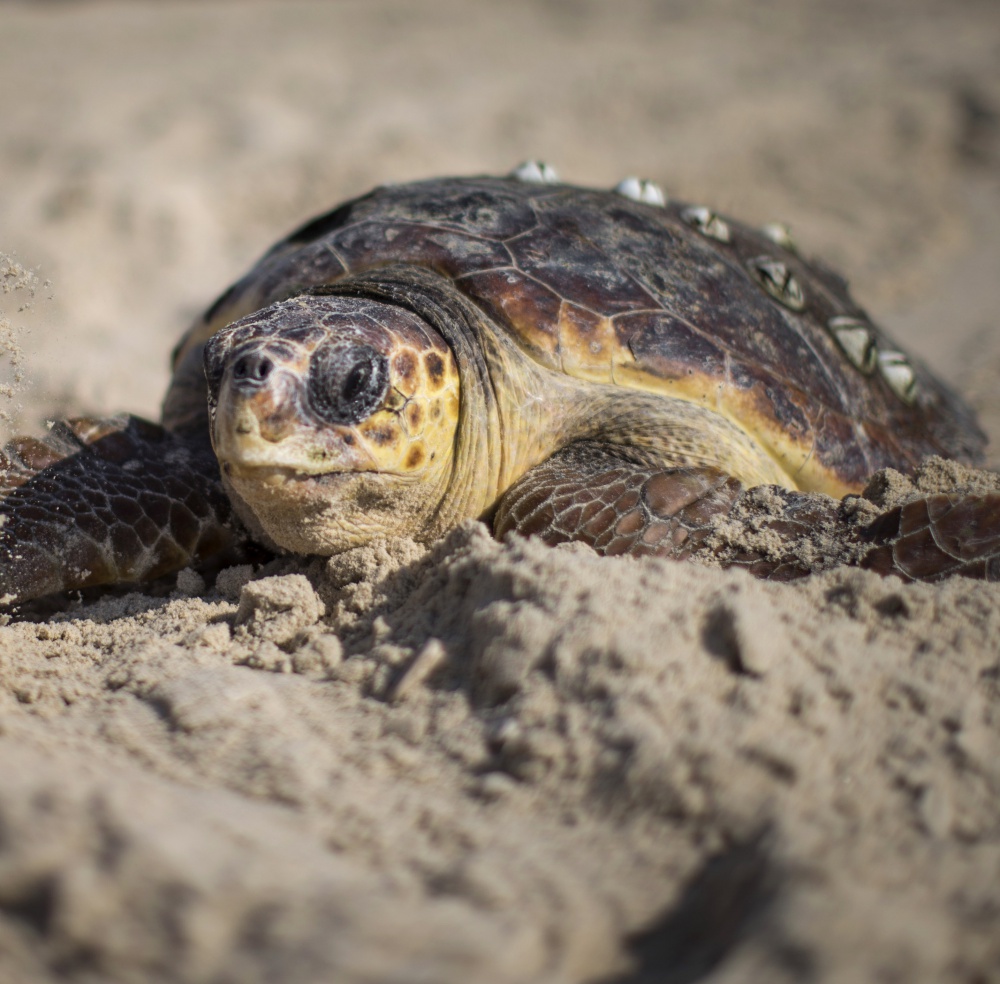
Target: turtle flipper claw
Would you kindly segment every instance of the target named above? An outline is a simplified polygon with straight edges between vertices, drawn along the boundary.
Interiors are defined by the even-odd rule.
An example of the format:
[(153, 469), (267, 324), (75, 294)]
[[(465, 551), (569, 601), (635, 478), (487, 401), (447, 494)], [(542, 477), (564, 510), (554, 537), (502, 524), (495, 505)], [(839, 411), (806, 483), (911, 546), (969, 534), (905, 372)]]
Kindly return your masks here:
[(0, 603), (9, 604), (65, 590), (104, 584), (137, 582), (160, 576), (230, 548), (237, 538), (230, 519), (231, 508), (220, 483), (217, 464), (207, 441), (179, 437), (141, 418), (125, 415), (98, 420), (83, 418), (56, 423), (44, 439), (19, 438), (4, 447), (0, 464)]

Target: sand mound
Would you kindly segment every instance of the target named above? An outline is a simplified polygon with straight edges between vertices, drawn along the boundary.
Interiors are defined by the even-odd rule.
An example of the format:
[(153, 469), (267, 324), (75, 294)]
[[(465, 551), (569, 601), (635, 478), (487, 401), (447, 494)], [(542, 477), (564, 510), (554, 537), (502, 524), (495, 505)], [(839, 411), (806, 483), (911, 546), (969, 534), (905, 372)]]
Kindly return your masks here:
[(300, 570), (278, 561), (255, 581), (233, 568), (203, 598), (124, 596), (0, 632), (4, 725), (0, 805), (3, 932), (13, 979), (235, 980), (574, 981), (648, 965), (651, 980), (692, 980), (721, 964), (724, 979), (864, 979), (873, 972), (941, 979), (1000, 959), (994, 920), (1000, 859), (1000, 614), (996, 588), (958, 579), (942, 586), (906, 586), (855, 570), (838, 570), (789, 587), (674, 562), (599, 559), (586, 548), (550, 548), (517, 539), (500, 545), (472, 523), (429, 553), (407, 541), (384, 543)]

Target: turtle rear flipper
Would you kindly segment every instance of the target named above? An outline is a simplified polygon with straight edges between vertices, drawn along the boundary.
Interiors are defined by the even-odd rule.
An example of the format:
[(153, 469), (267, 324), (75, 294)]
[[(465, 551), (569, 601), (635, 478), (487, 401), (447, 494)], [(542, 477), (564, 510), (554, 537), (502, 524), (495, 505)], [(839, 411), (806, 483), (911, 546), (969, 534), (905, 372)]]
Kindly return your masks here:
[(0, 475), (0, 602), (8, 604), (70, 589), (153, 579), (231, 548), (237, 540), (228, 500), (222, 488), (216, 461), (207, 439), (177, 436), (157, 425), (136, 417), (125, 415), (100, 420), (81, 418), (56, 423), (44, 439), (18, 438), (3, 448)]
[(842, 513), (840, 501), (819, 493), (803, 493), (768, 487), (779, 507), (772, 515), (756, 513), (752, 526), (757, 549), (732, 548), (723, 542), (718, 521), (738, 517), (751, 494), (738, 480), (713, 467), (667, 468), (630, 459), (628, 450), (583, 440), (564, 449), (524, 475), (502, 498), (493, 521), (496, 536), (512, 531), (537, 536), (551, 544), (574, 541), (586, 542), (602, 555), (658, 556), (679, 559), (712, 557), (726, 566), (740, 566), (760, 578), (789, 581), (811, 573), (810, 550), (801, 548), (823, 531), (841, 539), (843, 561), (909, 580), (936, 580), (956, 574), (993, 581), (1000, 581), (1000, 495), (930, 495), (889, 511), (864, 528), (852, 527)]
[(877, 545), (862, 559), (861, 566), (883, 574), (894, 574), (906, 580), (936, 580), (956, 574), (989, 581), (1000, 581), (1000, 493), (976, 494), (934, 494), (913, 500), (878, 517), (864, 532), (865, 540)]

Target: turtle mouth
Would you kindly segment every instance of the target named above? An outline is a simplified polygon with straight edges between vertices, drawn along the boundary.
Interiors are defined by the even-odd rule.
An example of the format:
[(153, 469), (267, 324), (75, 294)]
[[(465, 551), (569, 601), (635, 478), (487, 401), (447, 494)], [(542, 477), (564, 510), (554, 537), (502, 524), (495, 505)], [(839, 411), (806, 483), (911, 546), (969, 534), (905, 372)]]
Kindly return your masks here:
[(221, 469), (227, 476), (265, 485), (276, 486), (288, 481), (321, 480), (328, 477), (378, 469), (378, 463), (352, 428), (333, 425), (317, 428), (301, 422), (293, 415), (279, 434), (273, 434), (268, 430), (269, 418), (250, 402), (224, 390), (213, 422), (212, 441)]
[(359, 473), (355, 470), (334, 470), (319, 472), (312, 472), (290, 465), (264, 464), (237, 464), (223, 460), (220, 464), (223, 475), (232, 480), (253, 483), (261, 486), (275, 488), (290, 485), (299, 487), (317, 485), (329, 488), (344, 484)]

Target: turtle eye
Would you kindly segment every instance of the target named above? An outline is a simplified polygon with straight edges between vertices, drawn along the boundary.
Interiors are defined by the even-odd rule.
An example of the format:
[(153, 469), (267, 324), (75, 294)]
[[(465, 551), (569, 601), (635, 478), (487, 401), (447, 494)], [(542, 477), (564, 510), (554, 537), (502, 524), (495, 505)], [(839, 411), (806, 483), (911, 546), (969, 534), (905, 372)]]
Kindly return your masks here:
[(388, 389), (389, 367), (386, 357), (370, 346), (362, 345), (343, 346), (325, 346), (317, 350), (311, 358), (308, 385), (309, 402), (312, 409), (319, 417), (331, 423), (359, 423), (380, 406)]
[(341, 391), (341, 397), (345, 404), (350, 404), (356, 401), (363, 393), (372, 376), (372, 362), (363, 361), (356, 364), (350, 370), (343, 383)]

